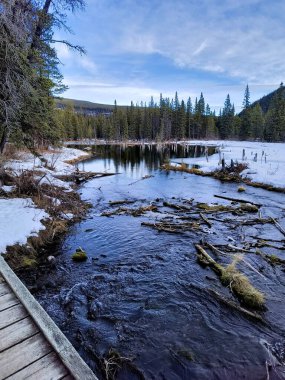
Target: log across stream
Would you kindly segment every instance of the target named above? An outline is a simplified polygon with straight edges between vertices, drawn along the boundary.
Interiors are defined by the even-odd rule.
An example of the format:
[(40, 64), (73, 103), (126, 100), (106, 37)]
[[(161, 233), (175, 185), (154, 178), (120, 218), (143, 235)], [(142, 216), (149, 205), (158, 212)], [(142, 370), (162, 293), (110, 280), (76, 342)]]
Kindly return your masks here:
[[(78, 165), (81, 171), (118, 173), (117, 175), (91, 179), (80, 188), (81, 196), (93, 204), (86, 219), (73, 227), (62, 244), (51, 254), (56, 255), (56, 264), (40, 273), (25, 274), (24, 281), (33, 287), (35, 296), (64, 332), (100, 379), (243, 379), (284, 379), (285, 349), (285, 195), (251, 187), (241, 194), (237, 192), (238, 184), (224, 183), (209, 177), (201, 177), (181, 172), (166, 172), (159, 169), (165, 159), (187, 157), (194, 152), (173, 146), (159, 148), (153, 145), (143, 147), (97, 146), (97, 157)], [(87, 253), (88, 259), (80, 263), (72, 261), (71, 256), (79, 246)], [(258, 296), (252, 303), (253, 294)]]

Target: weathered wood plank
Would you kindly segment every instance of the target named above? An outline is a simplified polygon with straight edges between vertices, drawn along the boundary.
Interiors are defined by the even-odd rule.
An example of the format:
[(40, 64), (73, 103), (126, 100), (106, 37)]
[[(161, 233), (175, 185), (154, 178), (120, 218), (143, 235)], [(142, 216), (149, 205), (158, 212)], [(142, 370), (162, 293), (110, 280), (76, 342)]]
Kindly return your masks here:
[(2, 352), (0, 356), (0, 380), (4, 379), (20, 370), (51, 352), (52, 350), (51, 346), (47, 342), (43, 335), (39, 333), (30, 338)]
[(1, 329), (10, 325), (26, 317), (28, 314), (26, 310), (23, 306), (19, 304), (12, 307), (1, 312), (0, 313), (0, 329)]
[(4, 310), (20, 303), (19, 301), (12, 292), (7, 294), (6, 294), (1, 297), (0, 298), (0, 312)]
[[(35, 334), (39, 331), (38, 327), (35, 325), (30, 317), (27, 317), (7, 327), (0, 330), (0, 352), (9, 348), (30, 337)], [(1, 313), (0, 316), (1, 318)]]
[(21, 380), (25, 379), (34, 380), (57, 380), (68, 377), (68, 372), (65, 366), (61, 362), (58, 357), (56, 353), (51, 353), (33, 363), (16, 373), (7, 378), (7, 380)]
[(98, 380), (96, 376), (79, 355), (71, 344), (57, 326), (52, 320), (19, 279), (0, 255), (0, 272), (14, 292), (15, 294), (21, 301), (41, 331), (57, 353), (64, 364), (76, 380)]
[(6, 283), (2, 282), (2, 284), (0, 281), (0, 298), (3, 295), (13, 292), (12, 291), (10, 288)]
[(5, 282), (4, 278), (1, 276), (1, 273), (0, 276), (0, 283)]

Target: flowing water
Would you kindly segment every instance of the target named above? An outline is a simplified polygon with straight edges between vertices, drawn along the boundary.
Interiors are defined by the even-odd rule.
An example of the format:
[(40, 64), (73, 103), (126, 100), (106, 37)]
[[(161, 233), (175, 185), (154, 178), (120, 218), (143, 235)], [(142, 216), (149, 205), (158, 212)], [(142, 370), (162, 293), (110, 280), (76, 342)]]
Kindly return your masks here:
[[(272, 266), (256, 255), (248, 253), (247, 260), (261, 275), (247, 266), (239, 266), (254, 285), (266, 294), (267, 311), (262, 313), (265, 322), (259, 322), (228, 306), (212, 295), (211, 288), (236, 302), (229, 289), (222, 286), (216, 274), (209, 268), (203, 268), (197, 262), (194, 244), (206, 240), (216, 244), (226, 244), (235, 240), (239, 244), (256, 236), (278, 240), (281, 247), (284, 236), (273, 224), (246, 226), (217, 224), (210, 228), (204, 226), (200, 232), (192, 231), (180, 234), (161, 232), (141, 225), (142, 222), (154, 221), (162, 217), (152, 211), (138, 217), (130, 215), (101, 216), (101, 213), (115, 209), (109, 202), (119, 200), (134, 200), (133, 204), (124, 206), (135, 208), (152, 204), (160, 205), (164, 218), (175, 211), (163, 208), (163, 201), (174, 202), (202, 202), (229, 205), (229, 201), (214, 198), (214, 194), (246, 199), (264, 205), (261, 209), (264, 217), (276, 217), (284, 227), (285, 195), (249, 187), (242, 196), (237, 193), (237, 184), (221, 182), (212, 178), (196, 176), (179, 172), (167, 172), (160, 170), (161, 163), (167, 159), (183, 162), (183, 158), (203, 154), (203, 148), (186, 148), (178, 145), (160, 146), (135, 146), (129, 147), (104, 145), (93, 148), (96, 156), (78, 165), (80, 170), (118, 174), (91, 180), (80, 188), (81, 197), (93, 204), (86, 219), (71, 228), (69, 233), (56, 253), (58, 263), (37, 278), (38, 287), (35, 296), (56, 322), (100, 379), (105, 376), (102, 364), (104, 357), (116, 361), (121, 356), (120, 366), (109, 364), (110, 373), (117, 368), (115, 378), (120, 379), (268, 379), (285, 378), (283, 366), (285, 358), (285, 288), (284, 265)], [(79, 246), (88, 253), (88, 261), (81, 263), (74, 263), (70, 257)], [(285, 251), (265, 248), (266, 253), (273, 253), (285, 259)]]

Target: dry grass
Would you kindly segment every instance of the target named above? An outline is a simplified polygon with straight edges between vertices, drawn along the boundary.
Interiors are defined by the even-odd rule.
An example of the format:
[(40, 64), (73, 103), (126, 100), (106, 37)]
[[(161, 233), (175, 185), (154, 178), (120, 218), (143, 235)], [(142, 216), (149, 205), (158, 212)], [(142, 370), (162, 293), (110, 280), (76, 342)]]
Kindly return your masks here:
[(260, 309), (264, 308), (265, 300), (263, 293), (262, 293), (255, 288), (251, 284), (246, 276), (239, 272), (236, 268), (236, 266), (238, 259), (235, 259), (232, 263), (225, 268), (222, 269), (220, 278), (222, 283), (230, 287), (232, 291), (240, 300), (243, 304), (251, 308), (256, 309)]

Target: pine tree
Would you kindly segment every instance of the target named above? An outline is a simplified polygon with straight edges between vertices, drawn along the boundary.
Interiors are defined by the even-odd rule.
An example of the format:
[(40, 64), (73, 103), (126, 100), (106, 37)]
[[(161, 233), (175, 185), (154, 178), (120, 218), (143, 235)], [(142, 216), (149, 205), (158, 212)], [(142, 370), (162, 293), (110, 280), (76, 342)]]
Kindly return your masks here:
[(247, 85), (245, 90), (243, 102), (243, 111), (241, 117), (240, 130), (239, 135), (240, 139), (245, 140), (251, 137), (252, 132), (251, 129), (251, 121), (250, 113), (251, 115), (250, 102), (250, 94), (248, 85)]
[(250, 104), (250, 93), (248, 84), (247, 84), (244, 95), (243, 105), (243, 109), (245, 109), (249, 108)]
[(229, 138), (231, 135), (232, 130), (233, 126), (234, 114), (234, 108), (232, 104), (231, 103), (229, 94), (228, 94), (225, 101), (223, 111), (222, 109), (221, 117), (220, 128), (219, 133), (220, 131), (220, 137), (223, 139)]
[(192, 126), (193, 110), (191, 99), (190, 96), (187, 101), (187, 119), (187, 137), (190, 138), (191, 138), (192, 135), (191, 130)]

